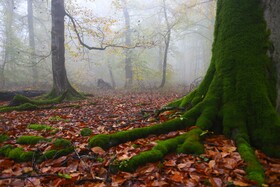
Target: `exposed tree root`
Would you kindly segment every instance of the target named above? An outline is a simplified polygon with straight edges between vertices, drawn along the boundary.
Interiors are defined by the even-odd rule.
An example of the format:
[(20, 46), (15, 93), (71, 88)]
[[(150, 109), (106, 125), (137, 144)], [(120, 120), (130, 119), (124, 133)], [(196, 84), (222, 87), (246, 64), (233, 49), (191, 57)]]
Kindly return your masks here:
[[(16, 111), (34, 110), (39, 109), (46, 109), (53, 108), (53, 106), (43, 107), (40, 106), (47, 105), (52, 105), (61, 103), (64, 99), (71, 100), (83, 99), (86, 97), (84, 97), (80, 94), (78, 92), (73, 95), (72, 92), (69, 92), (67, 91), (62, 94), (56, 97), (53, 97), (52, 92), (49, 94), (45, 96), (43, 96), (37, 99), (31, 99), (25, 96), (21, 95), (16, 95), (13, 99), (9, 104), (8, 106), (4, 106), (0, 107), (0, 112), (10, 112), (15, 110)], [(75, 105), (71, 105), (71, 107), (78, 107)]]

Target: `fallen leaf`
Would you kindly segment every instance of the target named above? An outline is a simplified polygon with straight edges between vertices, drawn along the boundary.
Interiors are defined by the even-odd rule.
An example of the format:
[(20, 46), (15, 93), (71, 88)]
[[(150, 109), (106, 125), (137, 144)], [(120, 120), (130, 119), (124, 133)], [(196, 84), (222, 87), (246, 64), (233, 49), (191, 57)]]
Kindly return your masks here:
[(96, 154), (101, 155), (105, 154), (106, 152), (100, 147), (95, 147), (91, 148), (91, 151)]
[(212, 187), (221, 187), (222, 185), (222, 180), (219, 178), (210, 178), (209, 181), (211, 183)]
[(233, 181), (233, 183), (234, 185), (243, 187), (247, 186), (251, 186), (252, 185), (241, 181)]
[(173, 176), (171, 178), (172, 181), (179, 182), (183, 182), (183, 177), (181, 173), (179, 172), (174, 172)]
[(174, 160), (168, 160), (170, 161), (165, 161), (163, 164), (166, 166), (173, 167), (171, 166), (176, 166), (176, 161)]

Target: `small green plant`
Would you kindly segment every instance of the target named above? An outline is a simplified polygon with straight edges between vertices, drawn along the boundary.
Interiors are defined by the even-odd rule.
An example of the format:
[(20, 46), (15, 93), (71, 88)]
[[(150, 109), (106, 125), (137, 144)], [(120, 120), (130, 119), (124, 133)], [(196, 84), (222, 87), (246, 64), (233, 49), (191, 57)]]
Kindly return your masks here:
[(22, 136), (20, 137), (16, 140), (16, 143), (21, 144), (37, 144), (38, 142), (47, 141), (51, 141), (41, 136)]
[(129, 160), (124, 160), (120, 162), (119, 165), (119, 169), (122, 170), (123, 168), (127, 168), (128, 166), (128, 164)]
[(59, 138), (57, 139), (53, 142), (55, 148), (66, 148), (70, 146), (72, 146), (72, 145), (71, 141), (65, 139)]
[(137, 144), (133, 144), (132, 147), (136, 149), (137, 148), (140, 146)]
[(161, 161), (157, 166), (160, 170), (164, 168), (164, 165)]
[(72, 177), (68, 174), (66, 174), (58, 173), (58, 175), (60, 178), (71, 179)]
[(92, 130), (88, 128), (83, 128), (80, 133), (81, 133), (82, 136), (88, 136), (92, 135)]
[(9, 138), (9, 136), (5, 134), (1, 134), (3, 135), (0, 135), (0, 143), (2, 143), (8, 140)]
[(101, 163), (105, 160), (103, 158), (99, 157), (95, 159), (97, 160), (95, 161), (101, 162)]

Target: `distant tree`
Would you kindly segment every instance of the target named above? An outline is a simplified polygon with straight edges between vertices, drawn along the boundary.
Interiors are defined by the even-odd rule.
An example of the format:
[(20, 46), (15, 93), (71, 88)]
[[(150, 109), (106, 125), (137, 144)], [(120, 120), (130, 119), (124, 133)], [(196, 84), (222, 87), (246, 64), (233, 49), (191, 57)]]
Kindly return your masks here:
[(35, 50), (35, 43), (34, 26), (34, 22), (33, 17), (34, 19), (33, 12), (33, 0), (27, 0), (28, 18), (28, 24), (29, 42), (29, 46), (31, 50), (30, 58), (29, 58), (32, 65), (32, 72), (33, 86), (36, 86), (38, 79), (38, 70), (36, 65)]
[(8, 63), (12, 62), (14, 58), (13, 55), (13, 48), (14, 32), (13, 28), (12, 28), (14, 20), (14, 10), (15, 4), (14, 0), (5, 0), (3, 1), (4, 21), (4, 38), (3, 42), (4, 46), (4, 55), (2, 63), (0, 65), (0, 88), (2, 88), (4, 87), (6, 83), (5, 72), (5, 68)]
[[(131, 55), (132, 52), (131, 49), (125, 49), (125, 87), (128, 88), (132, 86), (133, 80), (133, 71)], [(126, 0), (121, 0), (122, 4), (123, 12), (125, 20), (125, 45), (127, 46), (131, 46), (131, 31), (130, 20), (130, 16), (128, 11), (127, 2)]]
[(163, 0), (163, 7), (164, 17), (166, 25), (166, 30), (167, 28), (166, 34), (164, 36), (164, 55), (162, 65), (162, 79), (161, 83), (159, 87), (161, 88), (164, 87), (166, 80), (166, 75), (167, 65), (168, 55), (170, 43), (171, 37), (172, 25), (170, 25), (170, 24), (167, 13), (166, 0)]

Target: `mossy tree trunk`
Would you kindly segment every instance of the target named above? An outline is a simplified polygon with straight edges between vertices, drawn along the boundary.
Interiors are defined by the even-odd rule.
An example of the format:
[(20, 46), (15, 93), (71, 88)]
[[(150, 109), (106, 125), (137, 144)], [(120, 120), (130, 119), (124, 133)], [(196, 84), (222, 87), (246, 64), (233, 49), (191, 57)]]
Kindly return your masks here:
[(89, 146), (99, 146), (106, 148), (131, 140), (147, 136), (150, 134), (158, 134), (165, 133), (179, 129), (184, 129), (195, 124), (195, 128), (178, 137), (159, 142), (152, 150), (143, 152), (138, 155), (133, 157), (124, 164), (121, 169), (132, 171), (139, 166), (149, 162), (161, 160), (164, 155), (172, 151), (187, 153), (195, 153), (199, 154), (203, 152), (203, 146), (200, 135), (204, 131), (209, 130), (222, 133), (235, 140), (239, 152), (247, 165), (247, 174), (249, 178), (256, 181), (260, 184), (264, 182), (264, 172), (255, 155), (254, 150), (251, 146), (261, 150), (271, 156), (280, 157), (280, 139), (278, 134), (280, 131), (280, 119), (275, 109), (276, 101), (276, 75), (274, 66), (271, 59), (267, 55), (267, 51), (270, 45), (269, 36), (263, 16), (263, 10), (259, 2), (255, 0), (218, 0), (211, 64), (204, 79), (198, 88), (183, 98), (168, 105), (170, 106), (183, 107), (187, 110), (180, 118), (149, 127), (130, 130), (107, 135), (97, 135), (90, 139)]
[(52, 0), (51, 3), (52, 26), (51, 37), (52, 62), (53, 82), (53, 88), (49, 96), (53, 98), (61, 95), (65, 92), (67, 91), (68, 98), (69, 97), (76, 97), (80, 98), (81, 96), (71, 85), (67, 77), (65, 65), (65, 57), (64, 34), (64, 19), (65, 15), (64, 0)]

